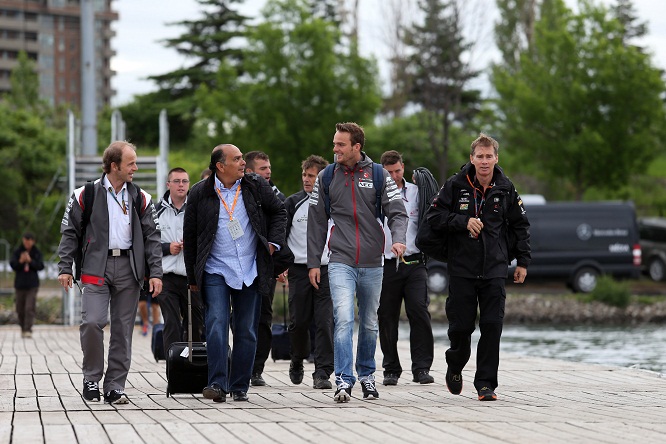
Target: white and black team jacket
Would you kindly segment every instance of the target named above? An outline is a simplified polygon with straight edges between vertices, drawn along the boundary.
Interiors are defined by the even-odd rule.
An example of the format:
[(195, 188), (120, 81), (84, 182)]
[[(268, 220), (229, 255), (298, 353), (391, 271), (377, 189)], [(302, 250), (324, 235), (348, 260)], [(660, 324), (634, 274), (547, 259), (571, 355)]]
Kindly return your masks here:
[(176, 255), (170, 254), (170, 242), (181, 242), (183, 239), (183, 229), (185, 209), (187, 205), (187, 198), (180, 210), (176, 209), (171, 203), (170, 192), (167, 190), (163, 197), (159, 202), (157, 212), (161, 230), (162, 256), (162, 266), (164, 274), (171, 273), (179, 275), (186, 276), (186, 272), (183, 254), (183, 251)]
[[(285, 201), (285, 207), (287, 211), (287, 242), (289, 247), (294, 255), (294, 264), (307, 265), (307, 232), (309, 203), (310, 195), (302, 190), (290, 196)], [(327, 265), (329, 260), (328, 238), (321, 259), (321, 265)], [(332, 222), (329, 219), (329, 233)]]

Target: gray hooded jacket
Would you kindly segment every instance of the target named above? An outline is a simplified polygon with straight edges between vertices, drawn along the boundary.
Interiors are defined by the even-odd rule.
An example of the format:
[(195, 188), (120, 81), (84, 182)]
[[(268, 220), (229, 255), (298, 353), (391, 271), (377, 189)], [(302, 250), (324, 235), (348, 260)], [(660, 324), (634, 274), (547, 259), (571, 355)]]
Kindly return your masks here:
[[(329, 189), (331, 218), (333, 222), (329, 239), (330, 263), (336, 262), (359, 268), (381, 267), (384, 248), (384, 239), (383, 224), (376, 218), (375, 209), (376, 196), (372, 175), (372, 160), (362, 151), (362, 158), (351, 170), (337, 163)], [(307, 264), (308, 268), (319, 268), (327, 236), (328, 223), (323, 194), (322, 171), (319, 175), (310, 198), (310, 208), (308, 214), (308, 255)], [(385, 184), (382, 195), (382, 208), (392, 236), (393, 242), (405, 244), (408, 218), (400, 192), (387, 170), (383, 170)]]

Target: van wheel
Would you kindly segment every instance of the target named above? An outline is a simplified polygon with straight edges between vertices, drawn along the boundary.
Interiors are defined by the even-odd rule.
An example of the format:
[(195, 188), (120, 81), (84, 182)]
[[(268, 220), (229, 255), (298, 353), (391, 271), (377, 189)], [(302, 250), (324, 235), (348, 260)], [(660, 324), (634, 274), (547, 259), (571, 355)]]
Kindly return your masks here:
[(650, 260), (648, 267), (648, 273), (651, 279), (655, 281), (661, 281), (665, 279), (666, 273), (666, 266), (663, 261), (659, 258), (654, 258)]
[(574, 292), (588, 293), (594, 290), (597, 284), (599, 276), (599, 271), (595, 268), (586, 266), (579, 269), (575, 274), (573, 278), (572, 285)]

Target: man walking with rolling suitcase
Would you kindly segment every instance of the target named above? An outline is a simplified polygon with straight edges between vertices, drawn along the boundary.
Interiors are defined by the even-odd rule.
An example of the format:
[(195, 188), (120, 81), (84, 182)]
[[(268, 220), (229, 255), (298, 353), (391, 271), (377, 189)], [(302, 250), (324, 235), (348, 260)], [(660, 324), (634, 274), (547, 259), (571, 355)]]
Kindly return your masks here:
[[(205, 308), (205, 320), (208, 351), (208, 384), (203, 391), (203, 396), (216, 402), (224, 402), (227, 393), (232, 393), (234, 401), (246, 401), (257, 343), (257, 330), (261, 305), (261, 296), (270, 290), (273, 273), (273, 252), (285, 245), (286, 212), (283, 204), (266, 180), (255, 174), (244, 174), (245, 161), (240, 150), (232, 144), (222, 144), (214, 148), (209, 167), (213, 173), (210, 177), (196, 184), (190, 191), (184, 225), (184, 256), (188, 282), (191, 290), (200, 290)], [(234, 329), (231, 367), (227, 366), (231, 308), (234, 312)]]

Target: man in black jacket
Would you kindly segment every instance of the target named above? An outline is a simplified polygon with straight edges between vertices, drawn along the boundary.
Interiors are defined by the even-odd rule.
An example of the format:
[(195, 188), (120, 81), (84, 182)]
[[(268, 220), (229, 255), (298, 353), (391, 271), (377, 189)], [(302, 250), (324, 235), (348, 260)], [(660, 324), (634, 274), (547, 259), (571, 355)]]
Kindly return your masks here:
[(320, 156), (312, 155), (302, 162), (302, 176), (303, 190), (288, 197), (285, 202), (287, 214), (287, 242), (294, 255), (294, 262), (289, 268), (289, 310), (290, 318), (289, 335), (291, 347), (291, 360), (289, 374), (292, 383), (301, 384), (304, 375), (303, 360), (309, 356), (311, 349), (311, 341), (310, 328), (313, 321), (315, 326), (313, 389), (331, 389), (333, 384), (328, 380), (334, 369), (333, 330), (333, 307), (329, 287), (327, 266), (329, 258), (328, 247), (324, 248), (321, 261), (321, 278), (319, 288), (315, 288), (310, 282), (307, 264), (307, 236), (309, 201), (318, 175), (329, 163)]
[(40, 250), (35, 246), (35, 239), (32, 233), (26, 232), (22, 238), (22, 245), (17, 249), (14, 252), (10, 262), (12, 269), (16, 272), (14, 285), (16, 296), (16, 309), (19, 322), (21, 329), (22, 337), (27, 338), (32, 338), (32, 328), (35, 317), (37, 294), (39, 286), (39, 282), (38, 271), (44, 269), (42, 254)]
[[(285, 245), (286, 213), (283, 203), (278, 199), (267, 181), (255, 174), (244, 174), (245, 161), (240, 150), (235, 145), (223, 144), (213, 150), (209, 167), (213, 173), (210, 177), (196, 184), (190, 191), (184, 224), (183, 245), (188, 284), (193, 291), (200, 290), (204, 304), (208, 357), (208, 384), (203, 391), (204, 398), (223, 403), (230, 392), (235, 401), (248, 401), (247, 393), (257, 344), (257, 328), (261, 305), (261, 295), (270, 290), (273, 271), (272, 253)], [(231, 368), (227, 367), (228, 353), (230, 309), (234, 310), (234, 329)]]
[[(265, 386), (266, 383), (262, 376), (266, 360), (268, 359), (272, 345), (272, 326), (273, 312), (272, 307), (275, 291), (277, 281), (285, 282), (284, 275), (274, 276), (270, 291), (262, 295), (260, 315), (257, 337), (257, 346), (251, 379), (251, 386)], [(285, 196), (271, 180), (272, 172), (269, 156), (265, 153), (260, 151), (250, 151), (244, 155), (246, 173), (254, 173), (265, 179), (271, 186), (276, 196), (283, 202), (285, 201)]]
[(499, 353), (506, 295), (505, 286), (509, 263), (515, 255), (517, 266), (513, 276), (515, 283), (523, 283), (530, 263), (529, 224), (521, 199), (512, 183), (497, 165), (499, 144), (492, 137), (481, 134), (471, 145), (470, 162), (445, 183), (427, 215), (427, 222), (435, 229), (448, 231), (448, 271), (450, 276), (449, 293), (446, 303), (446, 312), (449, 323), (448, 335), (452, 346), (446, 351), (447, 365), (446, 382), (450, 393), (460, 394), (462, 390), (462, 371), (471, 354), (471, 335), (474, 330), (478, 307), (480, 311), (479, 327), (481, 334), (477, 349), (477, 368), (474, 381), (479, 400), (490, 401), (497, 399), (495, 392), (499, 362)]

